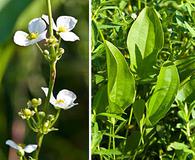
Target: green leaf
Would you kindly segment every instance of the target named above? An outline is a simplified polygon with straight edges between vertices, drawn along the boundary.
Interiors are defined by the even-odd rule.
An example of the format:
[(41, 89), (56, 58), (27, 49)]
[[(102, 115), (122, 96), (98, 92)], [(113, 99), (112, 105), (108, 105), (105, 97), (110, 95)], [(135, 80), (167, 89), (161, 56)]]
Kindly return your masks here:
[(93, 99), (93, 109), (95, 110), (97, 114), (103, 112), (107, 111), (106, 110), (107, 105), (108, 107), (108, 102), (107, 89), (107, 85), (105, 85), (100, 88), (99, 89)]
[(133, 131), (130, 136), (129, 135), (127, 139), (126, 143), (127, 141), (125, 148), (125, 152), (132, 151), (130, 152), (134, 152), (137, 148), (138, 147), (140, 142), (141, 134), (139, 131)]
[(188, 56), (184, 58), (177, 60), (174, 62), (176, 65), (177, 66), (181, 81), (185, 79), (191, 75), (193, 71), (194, 73), (195, 69), (195, 55), (190, 55), (192, 56)]
[(149, 100), (148, 100), (146, 105), (147, 111), (146, 113), (147, 125), (151, 126), (155, 125), (158, 121), (164, 117), (169, 110), (171, 106), (174, 101), (179, 85), (179, 77), (178, 72), (176, 67), (173, 63), (168, 61), (169, 62), (165, 62), (161, 68), (157, 81), (157, 83), (154, 91), (152, 95)]
[(110, 137), (113, 137), (119, 139), (127, 139), (125, 137), (113, 134), (107, 133), (102, 134)]
[(97, 145), (98, 147), (102, 139), (103, 135), (98, 129), (98, 125), (97, 122), (96, 122), (93, 127), (92, 130), (93, 134), (92, 135), (92, 142), (91, 147), (92, 153), (95, 152), (95, 151), (97, 147)]
[(188, 101), (186, 102), (191, 103), (195, 98), (195, 77), (190, 77), (188, 78), (180, 85), (176, 98), (178, 101)]
[[(0, 43), (1, 43), (7, 40), (9, 35), (11, 34), (14, 27), (17, 19), (18, 17), (23, 11), (32, 1), (30, 0), (20, 0), (19, 2), (16, 0), (10, 0), (6, 5), (0, 12), (0, 21), (1, 23), (0, 28), (1, 34), (0, 39)], [(2, 23), (3, 22), (5, 23)]]
[(117, 149), (113, 150), (115, 149), (111, 149), (99, 148), (101, 149), (93, 153), (95, 156), (95, 154), (102, 155), (108, 155), (106, 156), (113, 155), (121, 155), (122, 153)]
[(133, 71), (137, 73), (140, 77), (146, 77), (149, 75), (153, 74), (154, 70), (153, 66), (156, 64), (157, 56), (164, 44), (164, 37), (161, 23), (156, 12), (153, 8), (147, 7), (141, 11), (141, 12), (138, 17), (133, 24), (129, 32), (127, 40), (127, 44), (130, 56), (131, 65), (130, 66), (132, 70)]
[(95, 21), (92, 21), (91, 26), (92, 24), (91, 29), (92, 31), (90, 32), (92, 33), (91, 36), (91, 40), (92, 44), (91, 42), (92, 47), (91, 45), (93, 51), (94, 49), (98, 39), (98, 31)]
[(190, 147), (186, 145), (186, 144), (178, 142), (174, 142), (172, 143), (168, 146), (167, 150), (170, 151), (173, 149), (177, 150), (181, 150), (189, 154), (193, 154), (193, 156), (195, 156), (195, 152), (188, 148)]
[(125, 119), (120, 116), (116, 115), (117, 114), (104, 113), (100, 113), (96, 116), (103, 116), (111, 118), (114, 118), (118, 120), (125, 121), (127, 121)]
[(107, 47), (106, 54), (107, 60), (107, 64), (108, 84), (108, 91), (109, 103), (108, 112), (115, 113), (120, 114), (118, 113), (123, 113), (123, 112), (128, 106), (134, 102), (136, 89), (135, 91), (135, 81), (133, 76), (124, 57), (118, 49), (111, 43), (107, 41), (105, 43)]
[(140, 121), (142, 118), (144, 113), (145, 107), (145, 101), (142, 99), (138, 99), (140, 100), (136, 100), (133, 105), (133, 112), (135, 116), (136, 120), (138, 124), (139, 125), (140, 125)]
[(13, 50), (14, 50), (14, 46), (10, 44), (5, 47), (1, 49), (0, 50), (0, 65), (1, 63), (0, 72), (0, 86), (2, 81), (2, 80), (5, 73), (7, 67), (14, 53)]
[(183, 143), (178, 142), (174, 142), (169, 145), (167, 150), (169, 151), (173, 149), (171, 148), (178, 150), (184, 150), (189, 148), (189, 146), (188, 146)]
[(185, 20), (184, 24), (185, 22), (185, 27), (187, 28), (190, 33), (192, 37), (195, 37), (195, 31)]
[(189, 121), (190, 129), (194, 129), (195, 127), (195, 119), (193, 119)]

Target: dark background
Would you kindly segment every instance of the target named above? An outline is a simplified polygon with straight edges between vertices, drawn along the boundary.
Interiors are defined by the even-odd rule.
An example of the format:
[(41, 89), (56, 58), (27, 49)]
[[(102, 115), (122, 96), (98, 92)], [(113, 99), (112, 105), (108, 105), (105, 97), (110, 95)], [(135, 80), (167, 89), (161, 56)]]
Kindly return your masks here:
[[(48, 65), (36, 47), (37, 46), (22, 47), (15, 45), (12, 40), (15, 31), (19, 30), (28, 31), (27, 27), (30, 20), (34, 18), (39, 17), (43, 14), (47, 14), (46, 0), (2, 0), (0, 3), (0, 159), (5, 160), (9, 159), (12, 160), (17, 159), (13, 150), (9, 151), (9, 147), (4, 144), (7, 139), (12, 139), (17, 142), (26, 144), (35, 143), (35, 134), (30, 131), (26, 126), (25, 122), (17, 114), (21, 107), (25, 107), (28, 100), (36, 97), (40, 97), (44, 100), (45, 96), (41, 90), (41, 86), (48, 86), (49, 74), (49, 70)], [(40, 155), (40, 160), (88, 160), (88, 82), (88, 0), (51, 0), (53, 12), (54, 22), (60, 15), (69, 15), (74, 17), (79, 20), (73, 31), (75, 33), (80, 37), (80, 41), (72, 42), (63, 42), (62, 46), (65, 50), (65, 53), (57, 65), (57, 76), (56, 83), (54, 87), (54, 96), (62, 89), (65, 88), (74, 92), (77, 96), (78, 105), (68, 110), (62, 112), (56, 126), (60, 130), (58, 131), (49, 133), (44, 140)], [(52, 108), (50, 112), (54, 111)]]

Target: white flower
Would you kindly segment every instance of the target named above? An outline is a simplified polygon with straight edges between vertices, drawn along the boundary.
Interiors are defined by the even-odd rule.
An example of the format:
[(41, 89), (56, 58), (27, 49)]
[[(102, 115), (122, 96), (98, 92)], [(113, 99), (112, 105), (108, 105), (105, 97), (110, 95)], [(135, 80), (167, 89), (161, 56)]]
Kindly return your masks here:
[(47, 34), (46, 26), (45, 22), (40, 18), (36, 18), (32, 20), (31, 20), (28, 25), (28, 27), (29, 33), (27, 33), (23, 31), (17, 31), (14, 36), (14, 41), (17, 45), (24, 46), (28, 46), (36, 43), (43, 40), (44, 39), (46, 39), (46, 32)]
[(37, 145), (33, 144), (30, 144), (24, 147), (24, 148), (19, 145), (17, 145), (14, 141), (10, 140), (8, 140), (7, 139), (6, 144), (15, 149), (19, 151), (20, 152), (22, 152), (31, 153), (37, 149)]
[[(74, 103), (75, 99), (77, 98), (75, 94), (73, 92), (66, 89), (61, 90), (57, 95), (57, 98), (55, 99), (52, 92), (50, 100), (50, 102), (55, 108), (59, 108), (67, 110), (68, 109), (78, 104), (79, 103)], [(48, 88), (41, 87), (43, 88), (40, 88), (43, 90), (46, 96), (47, 96), (48, 92)]]
[(137, 14), (136, 13), (132, 13), (131, 16), (131, 17), (134, 21), (137, 17)]
[[(55, 31), (57, 31), (61, 38), (65, 41), (74, 41), (79, 40), (79, 37), (74, 33), (70, 31), (75, 27), (75, 26), (77, 22), (77, 21), (74, 17), (68, 16), (61, 16), (57, 18), (56, 25), (55, 24), (52, 18), (52, 26)], [(49, 25), (49, 20), (47, 15), (42, 15), (42, 17)]]

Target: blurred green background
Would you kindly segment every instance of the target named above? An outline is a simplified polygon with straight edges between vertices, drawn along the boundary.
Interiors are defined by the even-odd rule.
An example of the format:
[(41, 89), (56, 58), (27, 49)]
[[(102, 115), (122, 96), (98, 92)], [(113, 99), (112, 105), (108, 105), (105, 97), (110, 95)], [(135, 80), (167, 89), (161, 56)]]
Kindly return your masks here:
[[(15, 153), (9, 151), (9, 147), (5, 145), (5, 141), (11, 138), (17, 142), (35, 143), (35, 135), (26, 128), (26, 130), (24, 121), (19, 118), (17, 114), (21, 107), (24, 107), (29, 99), (41, 97), (44, 101), (44, 95), (40, 88), (43, 86), (47, 86), (49, 77), (49, 70), (48, 65), (43, 58), (41, 54), (35, 46), (23, 47), (18, 46), (13, 43), (13, 36), (16, 30), (22, 30), (27, 31), (27, 26), (29, 21), (34, 18), (39, 17), (43, 14), (47, 14), (46, 0), (0, 0), (0, 160), (14, 160)], [(52, 7), (54, 20), (61, 15), (69, 15), (74, 17), (79, 20), (73, 31), (75, 33), (80, 37), (80, 41), (74, 42), (63, 42), (62, 46), (65, 50), (65, 53), (57, 65), (57, 77), (54, 89), (54, 95), (56, 95), (61, 89), (66, 88), (76, 93), (78, 105), (66, 111), (63, 111), (56, 125), (59, 131), (49, 133), (44, 140), (40, 155), (40, 160), (88, 160), (88, 82), (88, 14), (88, 0), (52, 0)]]

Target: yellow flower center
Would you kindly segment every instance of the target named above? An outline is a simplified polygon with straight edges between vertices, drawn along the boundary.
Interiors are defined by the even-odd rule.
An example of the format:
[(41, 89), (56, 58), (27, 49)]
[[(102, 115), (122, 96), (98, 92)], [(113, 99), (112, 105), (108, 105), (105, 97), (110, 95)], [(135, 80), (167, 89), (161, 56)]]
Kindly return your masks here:
[(65, 101), (61, 99), (59, 100), (58, 101), (57, 99), (56, 104), (64, 103)]
[(38, 36), (38, 34), (33, 32), (31, 33), (29, 33), (28, 37), (27, 35), (28, 40), (32, 40), (37, 38)]
[(58, 28), (58, 32), (67, 32), (69, 30), (67, 28), (63, 26), (59, 26)]

